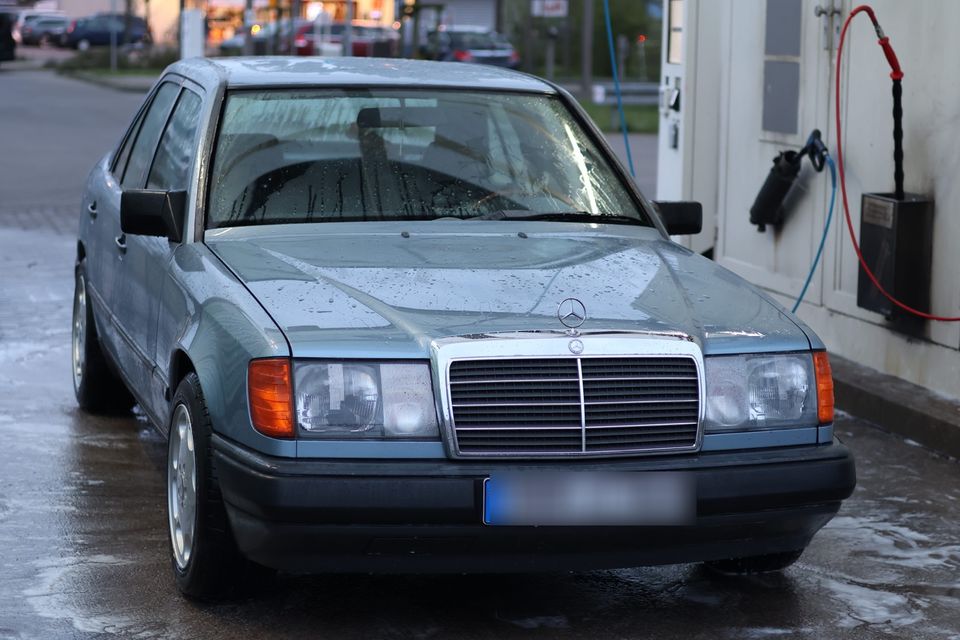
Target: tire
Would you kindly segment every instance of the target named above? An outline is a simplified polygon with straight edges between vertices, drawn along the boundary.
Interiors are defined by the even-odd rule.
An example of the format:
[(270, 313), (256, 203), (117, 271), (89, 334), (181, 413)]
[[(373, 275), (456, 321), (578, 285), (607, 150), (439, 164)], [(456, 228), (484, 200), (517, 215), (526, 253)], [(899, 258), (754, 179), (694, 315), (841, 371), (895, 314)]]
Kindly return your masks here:
[(171, 562), (177, 587), (184, 596), (200, 600), (219, 600), (242, 591), (257, 578), (261, 580), (272, 575), (272, 571), (253, 563), (241, 555), (234, 541), (219, 487), (211, 444), (212, 428), (197, 374), (191, 372), (181, 381), (173, 398), (169, 433), (167, 471), (167, 507)]
[(87, 412), (97, 414), (115, 414), (129, 412), (136, 402), (124, 384), (110, 367), (102, 350), (96, 330), (92, 308), (87, 293), (85, 273), (85, 261), (81, 261), (75, 272), (75, 288), (72, 323), (71, 362), (75, 395), (80, 408)]
[(752, 575), (782, 571), (795, 563), (801, 556), (804, 549), (800, 550), (757, 556), (711, 561), (704, 563), (708, 568), (719, 573), (727, 575)]
[(76, 44), (76, 49), (80, 51), (86, 51), (90, 49), (91, 45), (90, 41), (86, 39), (80, 39)]

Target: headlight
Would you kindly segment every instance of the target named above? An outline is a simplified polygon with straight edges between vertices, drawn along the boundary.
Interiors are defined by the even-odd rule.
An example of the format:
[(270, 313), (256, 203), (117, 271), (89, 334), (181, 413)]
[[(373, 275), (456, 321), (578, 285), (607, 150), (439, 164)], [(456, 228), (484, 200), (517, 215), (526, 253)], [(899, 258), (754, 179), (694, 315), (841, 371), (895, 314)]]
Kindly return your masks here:
[(334, 439), (357, 438), (437, 438), (439, 433), (429, 365), (420, 363), (370, 363), (358, 362), (295, 362), (294, 367), (294, 388), (298, 426), (301, 434)]
[(705, 358), (706, 392), (705, 430), (709, 432), (815, 426), (819, 423), (815, 379), (811, 354), (753, 355)]

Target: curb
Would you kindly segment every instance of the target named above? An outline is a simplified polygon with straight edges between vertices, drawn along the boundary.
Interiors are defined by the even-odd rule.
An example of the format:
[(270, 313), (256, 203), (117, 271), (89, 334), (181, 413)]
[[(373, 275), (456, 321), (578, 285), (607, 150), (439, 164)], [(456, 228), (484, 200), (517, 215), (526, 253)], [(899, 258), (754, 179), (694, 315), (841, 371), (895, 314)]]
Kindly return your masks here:
[(135, 93), (147, 93), (154, 84), (159, 75), (127, 76), (115, 78), (82, 71), (62, 70), (56, 70), (60, 75), (82, 81), (120, 91)]
[(19, 59), (11, 61), (5, 61), (0, 64), (0, 72), (42, 71), (47, 70), (44, 66), (31, 61), (17, 58)]
[(926, 447), (960, 459), (960, 402), (935, 393), (923, 387), (883, 373), (838, 356), (830, 355), (837, 406), (846, 412), (874, 423), (882, 429), (902, 436)]

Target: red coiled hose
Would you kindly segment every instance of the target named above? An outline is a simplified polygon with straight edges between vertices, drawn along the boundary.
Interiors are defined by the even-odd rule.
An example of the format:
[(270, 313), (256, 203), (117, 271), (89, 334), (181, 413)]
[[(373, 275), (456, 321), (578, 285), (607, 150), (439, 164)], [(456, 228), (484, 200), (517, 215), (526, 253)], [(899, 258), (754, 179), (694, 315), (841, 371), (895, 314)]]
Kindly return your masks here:
[[(868, 13), (878, 37), (878, 41), (891, 68), (890, 76), (894, 83), (895, 108), (899, 107), (900, 82), (904, 75), (888, 37), (883, 33), (872, 7), (864, 4), (853, 9), (845, 21), (841, 33), (837, 54), (835, 80), (836, 154), (844, 214), (850, 237), (861, 267), (875, 287), (889, 300), (900, 309), (924, 319), (943, 322), (960, 322), (960, 317), (939, 316), (915, 309), (897, 299), (885, 290), (867, 264), (862, 254), (855, 232), (849, 209), (845, 178), (841, 129), (841, 65), (843, 48), (848, 28), (853, 18), (860, 13)], [(902, 163), (902, 152), (901, 148), (902, 131), (899, 131), (899, 119), (895, 128), (895, 159), (900, 153), (901, 162), (897, 162), (898, 167), (896, 177), (898, 199), (902, 199), (902, 172), (899, 167)]]

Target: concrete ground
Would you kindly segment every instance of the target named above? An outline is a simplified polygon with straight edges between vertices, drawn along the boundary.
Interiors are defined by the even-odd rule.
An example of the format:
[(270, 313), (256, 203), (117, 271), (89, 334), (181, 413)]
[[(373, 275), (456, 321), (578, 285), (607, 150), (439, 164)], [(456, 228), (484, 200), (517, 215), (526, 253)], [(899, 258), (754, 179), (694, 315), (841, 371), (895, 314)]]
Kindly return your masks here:
[(59, 230), (68, 219), (71, 232), (75, 229), (75, 215), (87, 175), (97, 161), (117, 143), (142, 102), (143, 96), (106, 90), (87, 83), (59, 76), (52, 72), (35, 70), (19, 71), (0, 70), (0, 218), (15, 218), (22, 228), (44, 227)]
[(16, 50), (16, 60), (4, 62), (0, 67), (0, 71), (40, 69), (51, 63), (57, 63), (72, 57), (77, 53), (73, 50), (50, 46), (46, 47), (17, 45)]
[(85, 172), (118, 136), (138, 104), (138, 98), (45, 74), (12, 71), (0, 77), (0, 435), (0, 639), (133, 637), (138, 638), (330, 637), (345, 638), (764, 638), (960, 638), (960, 465), (841, 413), (836, 430), (857, 455), (859, 487), (837, 516), (816, 538), (798, 563), (781, 575), (752, 578), (720, 578), (694, 565), (611, 571), (508, 576), (387, 577), (282, 575), (242, 601), (202, 606), (177, 596), (170, 573), (165, 517), (164, 442), (140, 416), (96, 418), (77, 410), (68, 369), (75, 217)]

